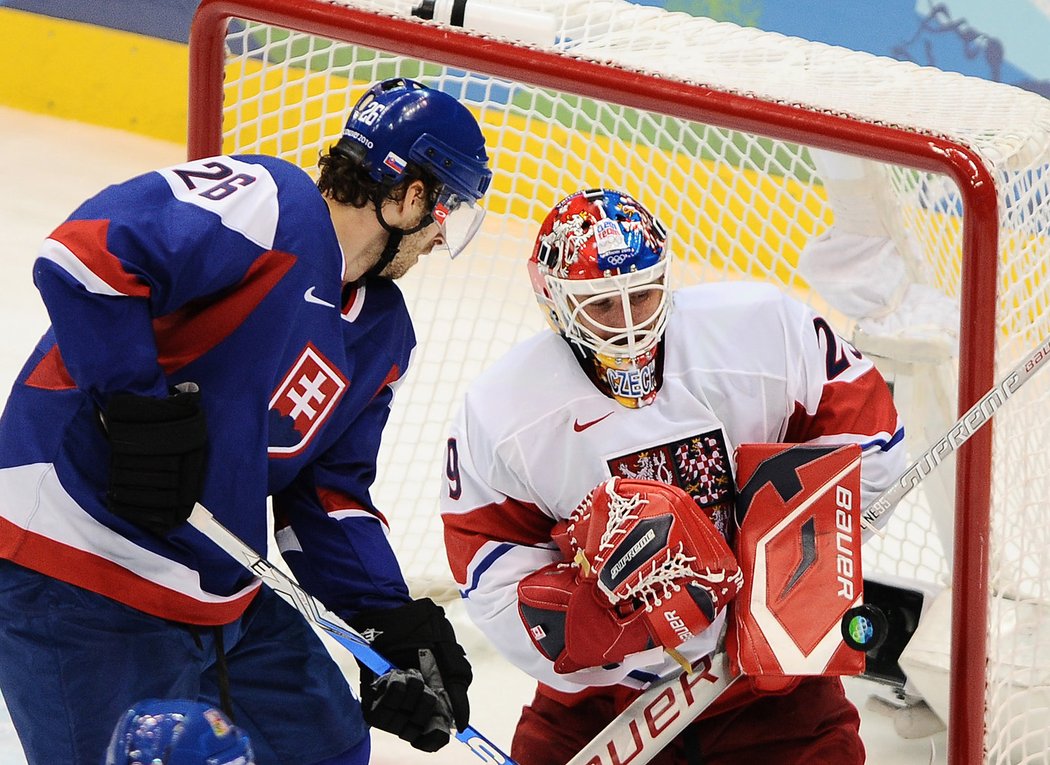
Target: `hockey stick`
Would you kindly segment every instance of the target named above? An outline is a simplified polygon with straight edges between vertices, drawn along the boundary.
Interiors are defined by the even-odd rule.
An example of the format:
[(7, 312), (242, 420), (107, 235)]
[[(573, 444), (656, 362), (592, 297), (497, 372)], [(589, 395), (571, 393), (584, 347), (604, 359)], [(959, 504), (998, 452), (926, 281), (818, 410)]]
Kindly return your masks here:
[(569, 761), (566, 765), (618, 765), (629, 762), (633, 765), (645, 765), (727, 690), (741, 675), (732, 673), (726, 651), (720, 651), (694, 662), (690, 671), (681, 671), (650, 686)]
[[(191, 512), (189, 523), (276, 592), (304, 616), (307, 621), (334, 639), (377, 675), (383, 675), (395, 667), (373, 648), (365, 637), (325, 611), (323, 606), (282, 571), (223, 526), (206, 508), (198, 503)], [(483, 762), (498, 765), (517, 765), (512, 759), (480, 732), (468, 725), (464, 730), (457, 731), (455, 737), (473, 751)]]
[[(626, 762), (617, 747), (629, 735), (631, 765), (645, 765), (704, 711), (737, 677), (731, 676), (725, 653), (715, 653), (710, 658), (710, 663), (701, 678), (709, 682), (700, 687), (695, 680), (687, 689), (688, 673), (680, 672), (649, 687), (567, 764), (569, 765), (603, 765)], [(900, 501), (929, 475), (935, 467), (991, 419), (994, 414), (1050, 357), (1050, 340), (1046, 340), (952, 425), (945, 434), (900, 475), (893, 484), (873, 500), (861, 513), (862, 527), (880, 533), (872, 524)]]
[(928, 476), (944, 459), (952, 454), (992, 418), (995, 413), (1029, 379), (1036, 373), (1050, 356), (1050, 340), (1046, 340), (961, 416), (940, 439), (915, 460), (897, 480), (870, 503), (861, 516), (862, 528), (880, 534), (874, 523)]

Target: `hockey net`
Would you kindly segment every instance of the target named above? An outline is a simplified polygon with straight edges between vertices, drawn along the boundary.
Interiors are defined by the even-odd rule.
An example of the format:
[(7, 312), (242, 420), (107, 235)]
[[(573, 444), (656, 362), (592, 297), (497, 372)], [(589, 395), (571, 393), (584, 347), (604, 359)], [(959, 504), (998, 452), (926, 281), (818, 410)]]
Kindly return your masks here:
[[(268, 153), (314, 171), (319, 150), (338, 137), (350, 108), (370, 82), (393, 76), (414, 77), (463, 99), (483, 124), (495, 173), (485, 225), (469, 251), (455, 261), (427, 257), (402, 281), (420, 341), (409, 378), (399, 390), (383, 444), (374, 499), (391, 520), (393, 542), (415, 592), (455, 594), (444, 557), (438, 507), (447, 427), (469, 381), (517, 341), (545, 327), (524, 269), (538, 223), (557, 200), (578, 189), (605, 185), (630, 191), (661, 218), (672, 232), (676, 283), (745, 278), (772, 282), (822, 311), (838, 331), (875, 359), (892, 383), (906, 422), (913, 455), (921, 452), (1020, 359), (1050, 336), (1050, 101), (995, 83), (617, 0), (515, 0), (522, 38), (545, 41), (528, 45), (412, 19), (410, 2), (323, 3), (312, 0), (204, 0), (191, 35), (190, 154)], [(1050, 745), (1044, 712), (1050, 703), (1050, 436), (1050, 376), (1035, 378), (976, 436), (901, 504), (882, 537), (865, 546), (865, 569), (949, 592), (954, 617), (942, 627), (944, 694), (950, 697), (949, 754), (955, 763), (1043, 762)], [(861, 242), (863, 257), (835, 259), (836, 241)]]

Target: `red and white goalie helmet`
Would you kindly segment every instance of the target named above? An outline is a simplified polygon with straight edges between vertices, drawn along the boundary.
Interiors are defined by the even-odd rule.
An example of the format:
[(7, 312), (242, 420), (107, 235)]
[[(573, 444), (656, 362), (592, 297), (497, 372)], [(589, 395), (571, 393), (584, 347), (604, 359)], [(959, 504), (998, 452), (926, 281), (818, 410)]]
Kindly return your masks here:
[(659, 387), (658, 348), (664, 332), (672, 302), (668, 284), (667, 233), (661, 223), (628, 193), (605, 189), (593, 189), (574, 193), (557, 204), (549, 213), (540, 228), (529, 265), (533, 288), (539, 303), (552, 327), (574, 346), (578, 356), (592, 364), (592, 380), (606, 393), (628, 408), (636, 408), (652, 403)]

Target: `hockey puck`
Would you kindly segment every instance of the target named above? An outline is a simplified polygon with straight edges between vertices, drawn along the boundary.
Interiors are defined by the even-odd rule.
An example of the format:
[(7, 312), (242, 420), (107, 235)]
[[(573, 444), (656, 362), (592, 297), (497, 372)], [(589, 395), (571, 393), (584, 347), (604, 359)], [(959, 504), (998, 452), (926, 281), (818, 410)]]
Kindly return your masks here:
[(870, 604), (864, 604), (848, 610), (844, 615), (841, 622), (841, 632), (845, 643), (852, 649), (865, 652), (871, 651), (879, 647), (886, 638), (888, 631), (888, 623), (886, 617), (880, 609)]

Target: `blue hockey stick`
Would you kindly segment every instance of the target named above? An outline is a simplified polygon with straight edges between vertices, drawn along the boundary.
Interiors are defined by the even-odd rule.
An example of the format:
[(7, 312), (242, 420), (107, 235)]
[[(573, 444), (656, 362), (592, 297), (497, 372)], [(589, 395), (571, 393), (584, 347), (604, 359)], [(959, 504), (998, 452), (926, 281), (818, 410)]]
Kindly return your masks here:
[[(373, 648), (365, 637), (328, 613), (321, 604), (304, 590), (286, 574), (223, 526), (206, 508), (197, 503), (189, 518), (189, 523), (251, 572), (299, 611), (307, 620), (349, 650), (353, 656), (377, 675), (383, 675), (395, 667)], [(483, 762), (498, 765), (517, 765), (512, 758), (470, 725), (458, 732), (454, 736), (471, 749)]]

